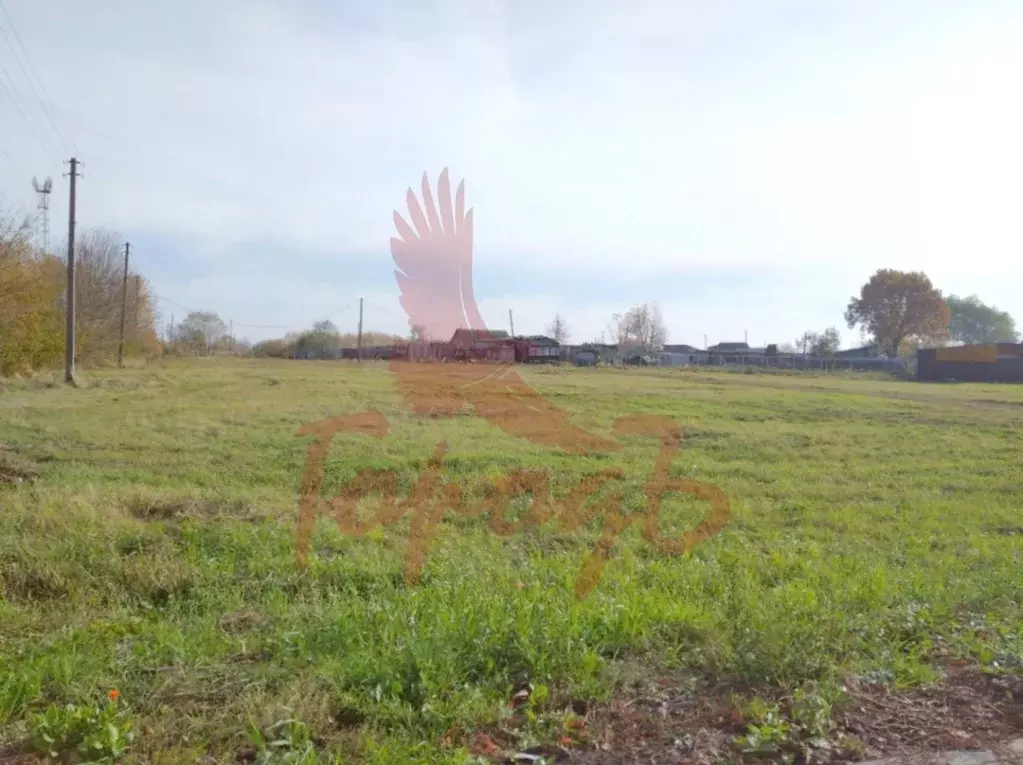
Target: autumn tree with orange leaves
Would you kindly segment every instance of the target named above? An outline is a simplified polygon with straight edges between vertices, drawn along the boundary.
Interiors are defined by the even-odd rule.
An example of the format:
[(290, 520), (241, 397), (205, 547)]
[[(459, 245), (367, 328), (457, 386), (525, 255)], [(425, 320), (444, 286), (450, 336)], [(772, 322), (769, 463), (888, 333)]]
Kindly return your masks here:
[(61, 313), (58, 305), (59, 287), (55, 277), (59, 272), (59, 263), (50, 258), (40, 257), (33, 251), (29, 240), (30, 228), (27, 220), (18, 220), (10, 216), (0, 216), (0, 376), (15, 374), (59, 362), (63, 344)]
[(853, 297), (847, 307), (845, 318), (850, 328), (859, 326), (873, 337), (882, 350), (892, 357), (896, 357), (906, 341), (937, 342), (947, 338), (950, 312), (940, 290), (936, 289), (924, 272), (904, 272), (888, 269), (882, 269), (877, 271), (861, 289), (859, 297)]
[[(66, 269), (63, 259), (50, 253), (42, 253), (32, 246), (30, 224), (0, 210), (0, 376), (9, 376), (60, 365), (64, 353)], [(108, 231), (82, 230), (77, 249), (77, 301), (76, 320), (78, 332), (76, 360), (84, 364), (107, 363), (116, 358), (120, 331), (120, 310), (124, 285), (122, 245), (118, 237)], [(146, 280), (131, 273), (129, 277), (126, 312), (125, 353), (128, 357), (158, 355), (160, 347), (155, 328), (155, 299)]]

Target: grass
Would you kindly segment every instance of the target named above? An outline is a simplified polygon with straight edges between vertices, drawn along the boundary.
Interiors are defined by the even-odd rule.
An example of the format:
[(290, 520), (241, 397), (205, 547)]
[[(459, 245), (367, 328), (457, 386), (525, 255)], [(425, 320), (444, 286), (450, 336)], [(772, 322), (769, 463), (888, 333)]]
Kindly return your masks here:
[[(902, 688), (932, 680), (946, 657), (966, 657), (991, 671), (1022, 671), (1021, 548), (1023, 388), (977, 385), (942, 386), (838, 376), (770, 376), (678, 371), (523, 370), (530, 383), (587, 429), (609, 436), (617, 416), (658, 413), (678, 419), (686, 436), (673, 472), (721, 487), (730, 499), (733, 520), (721, 533), (680, 558), (652, 552), (634, 527), (621, 536), (593, 594), (575, 599), (574, 579), (599, 534), (599, 522), (574, 534), (547, 527), (497, 538), (483, 518), (447, 517), (435, 536), (421, 582), (409, 586), (402, 575), (407, 522), (351, 540), (323, 518), (314, 536), (309, 568), (296, 566), (297, 491), (310, 438), (295, 435), (302, 423), (335, 414), (378, 408), (392, 425), (386, 440), (339, 434), (327, 462), (325, 493), (332, 494), (362, 467), (395, 468), (408, 485), (442, 439), (449, 443), (447, 477), (476, 490), (516, 466), (547, 470), (557, 496), (597, 469), (620, 466), (628, 474), (625, 506), (635, 509), (658, 448), (650, 439), (626, 437), (624, 450), (607, 457), (564, 456), (509, 437), (479, 418), (425, 419), (408, 415), (382, 364), (199, 360), (93, 373), (78, 391), (36, 379), (0, 384), (0, 743), (18, 745), (61, 723), (56, 708), (94, 709), (73, 719), (108, 719), (110, 688), (119, 690), (118, 718), (130, 718), (128, 761), (194, 762), (202, 754), (227, 762), (244, 746), (270, 762), (468, 762), (472, 731), (510, 725), (508, 700), (527, 680), (535, 685), (533, 709), (515, 727), (523, 747), (572, 730), (572, 702), (607, 700), (662, 675), (792, 692), (828, 687), (837, 700), (843, 677), (870, 677)], [(707, 514), (700, 502), (675, 495), (663, 504), (661, 532), (679, 534)]]

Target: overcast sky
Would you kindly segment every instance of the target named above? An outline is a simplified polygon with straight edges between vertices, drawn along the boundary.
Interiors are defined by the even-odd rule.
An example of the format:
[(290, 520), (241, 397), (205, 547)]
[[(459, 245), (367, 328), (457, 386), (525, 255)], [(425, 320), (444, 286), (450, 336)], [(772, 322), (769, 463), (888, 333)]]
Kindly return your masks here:
[[(165, 321), (189, 308), (215, 310), (252, 340), (302, 328), (327, 314), (343, 329), (355, 328), (358, 296), (366, 297), (366, 328), (406, 332), (388, 247), (407, 187), (448, 167), (475, 210), (476, 292), (490, 328), (506, 328), (510, 308), (518, 332), (540, 332), (558, 310), (579, 342), (597, 337), (613, 313), (645, 300), (660, 302), (672, 343), (741, 340), (748, 329), (750, 344), (789, 341), (804, 330), (839, 326), (848, 344), (860, 339), (841, 320), (848, 299), (877, 268), (924, 269), (945, 293), (976, 294), (1023, 321), (1023, 7), (1019, 0), (638, 0), (425, 0), (356, 2), (352, 0), (1, 0), (0, 25), (13, 43), (16, 29), (85, 167), (79, 187), (79, 225), (110, 227), (132, 242), (136, 265), (154, 284)], [(0, 38), (0, 205), (33, 211), (32, 175), (54, 176), (52, 242), (66, 235), (66, 147), (55, 134), (4, 38)]]

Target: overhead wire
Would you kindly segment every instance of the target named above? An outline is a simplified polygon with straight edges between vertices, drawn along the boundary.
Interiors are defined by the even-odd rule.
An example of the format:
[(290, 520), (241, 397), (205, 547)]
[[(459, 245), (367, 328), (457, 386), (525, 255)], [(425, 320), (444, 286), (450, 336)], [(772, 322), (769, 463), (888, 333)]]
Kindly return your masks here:
[(312, 323), (315, 323), (319, 321), (323, 321), (329, 318), (345, 311), (349, 309), (354, 305), (355, 301), (351, 301), (341, 308), (336, 309), (328, 313), (321, 317), (314, 319)]
[[(73, 155), (78, 155), (77, 146), (61, 117), (55, 103), (29, 54), (9, 12), (0, 0), (0, 14), (6, 21), (6, 27), (0, 22), (0, 35), (10, 50), (36, 102), (58, 142)], [(31, 100), (18, 87), (9, 70), (0, 61), (0, 95), (5, 91), (36, 140), (46, 153), (62, 154), (61, 148), (55, 144), (33, 108)], [(196, 311), (169, 298), (153, 293), (156, 299), (191, 314)], [(265, 329), (296, 329), (295, 325), (272, 325), (238, 324), (237, 327)], [(354, 300), (341, 307), (313, 320), (313, 324), (330, 318), (351, 308)], [(26, 171), (8, 152), (0, 150), (12, 167), (21, 173)]]
[(385, 307), (369, 301), (365, 301), (365, 306), (369, 308), (373, 308), (386, 313), (392, 313), (396, 311), (403, 312), (403, 310), (400, 304), (389, 306), (391, 307)]
[[(235, 323), (235, 327), (254, 329), (278, 329), (293, 330), (301, 328), (296, 325), (261, 325), (253, 324)], [(334, 310), (320, 317), (315, 318), (308, 323), (311, 325), (326, 320), (349, 309), (354, 305), (354, 300), (342, 307)]]
[[(169, 165), (173, 165), (178, 173), (187, 173), (193, 177), (186, 180), (205, 186), (223, 189), (225, 196), (243, 197), (251, 192), (251, 186), (234, 178), (232, 173), (222, 172), (197, 159), (188, 151), (176, 151), (171, 145), (167, 150), (169, 154), (165, 158)], [(150, 143), (140, 139), (130, 130), (121, 130), (113, 126), (91, 121), (88, 115), (83, 115), (78, 121), (82, 129), (109, 144), (117, 146), (118, 154), (116, 158), (133, 167), (145, 166), (151, 153)], [(116, 163), (112, 166), (108, 162), (105, 176), (100, 169), (93, 169), (90, 188), (99, 208), (110, 208), (111, 182), (109, 173), (116, 172)], [(174, 125), (175, 116), (161, 109), (161, 116), (166, 124)]]
[[(300, 326), (295, 324), (283, 325), (248, 324), (235, 322), (233, 326), (237, 328), (258, 329), (270, 329), (293, 330), (300, 329), (307, 325)], [(314, 319), (307, 324), (311, 325), (323, 321), (347, 310), (354, 305), (354, 300), (344, 306)], [(199, 313), (194, 309), (190, 308), (162, 295), (154, 293), (154, 295), (157, 299), (189, 313)]]
[(189, 313), (199, 313), (192, 309), (182, 305), (170, 299), (160, 295), (153, 293), (157, 299), (170, 304), (176, 307)]
[(365, 303), (365, 307), (376, 311), (388, 318), (398, 317), (407, 320), (409, 319), (399, 301), (395, 300), (396, 304), (389, 307), (385, 307), (378, 304), (367, 301)]
[(20, 93), (17, 89), (2, 63), (0, 63), (0, 72), (8, 82), (0, 78), (0, 91), (6, 91), (9, 95), (12, 102), (28, 126), (36, 140), (48, 155), (52, 153), (59, 157), (61, 153), (46, 135), (45, 131), (39, 132), (38, 123), (31, 115), (31, 109), (27, 112), (22, 105)]
[[(3, 25), (0, 23), (0, 36), (2, 36), (14, 55), (14, 58), (54, 132), (60, 142), (65, 144), (64, 148), (69, 149), (71, 154), (76, 153), (74, 143), (67, 134), (66, 127), (63, 135), (57, 124), (45, 98), (41, 95), (35, 83), (22, 62), (22, 57), (15, 48)], [(49, 99), (49, 95), (42, 80), (34, 66), (8, 12), (0, 0), (0, 11), (7, 20), (9, 26), (21, 50), (25, 60), (34, 73), (43, 92)], [(13, 81), (8, 73), (8, 80)]]

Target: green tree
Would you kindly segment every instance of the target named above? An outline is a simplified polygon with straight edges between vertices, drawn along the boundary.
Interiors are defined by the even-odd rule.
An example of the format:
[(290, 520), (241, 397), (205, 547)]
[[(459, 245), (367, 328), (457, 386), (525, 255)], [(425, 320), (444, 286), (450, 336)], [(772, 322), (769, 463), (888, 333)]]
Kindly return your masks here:
[(947, 338), (950, 312), (940, 292), (923, 272), (902, 272), (886, 268), (877, 271), (861, 289), (859, 297), (853, 297), (848, 304), (845, 317), (850, 329), (858, 326), (867, 331), (888, 355), (895, 358), (906, 341), (933, 342)]
[(311, 331), (301, 334), (295, 342), (295, 348), (297, 355), (303, 358), (329, 358), (338, 356), (341, 348), (341, 338), (336, 326), (328, 320), (323, 320), (315, 323)]
[(175, 332), (175, 339), (193, 354), (205, 356), (211, 354), (228, 332), (228, 327), (216, 312), (204, 311), (189, 313)]
[(812, 347), (812, 354), (816, 356), (831, 357), (838, 351), (841, 343), (841, 337), (837, 328), (832, 327), (827, 329), (823, 332), (815, 335)]
[(287, 341), (279, 338), (266, 340), (256, 343), (251, 350), (254, 357), (273, 357), (284, 358), (290, 355)]
[(1016, 342), (1019, 338), (1015, 322), (1011, 315), (992, 306), (985, 305), (975, 294), (963, 299), (951, 294), (946, 301), (950, 310), (949, 333), (951, 339), (969, 344), (983, 344), (1001, 342)]

